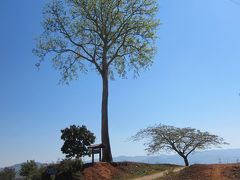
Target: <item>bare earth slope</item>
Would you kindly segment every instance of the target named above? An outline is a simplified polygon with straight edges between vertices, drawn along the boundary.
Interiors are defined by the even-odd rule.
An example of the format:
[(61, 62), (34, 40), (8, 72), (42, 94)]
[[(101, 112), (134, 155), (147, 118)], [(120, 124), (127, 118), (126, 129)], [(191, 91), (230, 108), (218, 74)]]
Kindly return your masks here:
[(189, 167), (184, 169), (181, 171), (177, 173), (168, 173), (170, 174), (163, 178), (159, 178), (159, 180), (240, 180), (240, 164), (212, 164), (210, 165), (193, 165)]

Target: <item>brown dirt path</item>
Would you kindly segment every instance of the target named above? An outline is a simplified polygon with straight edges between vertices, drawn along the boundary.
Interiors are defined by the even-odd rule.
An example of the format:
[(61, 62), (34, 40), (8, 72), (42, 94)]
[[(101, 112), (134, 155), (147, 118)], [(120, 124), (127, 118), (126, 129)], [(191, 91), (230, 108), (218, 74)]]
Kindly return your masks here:
[[(151, 180), (156, 179), (162, 177), (163, 177), (170, 171), (167, 170), (165, 171), (154, 174), (146, 176), (139, 178), (133, 179), (136, 180)], [(174, 172), (178, 172), (185, 168), (186, 167), (177, 167), (179, 168), (175, 168), (171, 171)]]

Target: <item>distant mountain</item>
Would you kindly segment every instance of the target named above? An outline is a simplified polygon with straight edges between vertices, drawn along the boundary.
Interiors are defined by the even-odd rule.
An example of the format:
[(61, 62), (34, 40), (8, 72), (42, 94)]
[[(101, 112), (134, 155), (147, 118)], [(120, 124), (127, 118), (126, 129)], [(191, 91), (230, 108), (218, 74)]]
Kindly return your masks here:
[[(233, 163), (240, 162), (240, 149), (221, 149), (219, 150), (212, 150), (208, 151), (196, 152), (190, 155), (189, 154), (189, 158), (190, 164), (198, 164), (198, 163), (202, 164), (229, 163)], [(114, 161), (131, 161), (135, 162), (154, 163), (152, 164), (161, 163), (166, 163), (184, 165), (183, 161), (181, 157), (177, 155), (161, 155), (157, 156), (121, 156), (114, 158)]]
[[(16, 169), (14, 170), (17, 172), (19, 172), (21, 168), (21, 165), (24, 163), (19, 163), (21, 164), (16, 164), (9, 167), (8, 168)], [(0, 171), (4, 169), (5, 168), (0, 168)]]
[[(198, 152), (196, 152), (189, 156), (190, 165), (191, 164), (204, 164), (233, 163), (239, 162), (240, 164), (240, 149), (222, 149), (218, 150), (213, 150)], [(177, 155), (161, 155), (157, 156), (119, 156), (114, 158), (114, 161), (118, 162), (125, 161), (139, 162), (156, 164), (157, 163), (163, 164), (166, 163), (184, 165), (182, 158)], [(14, 168), (16, 172), (20, 172), (19, 171), (21, 167), (22, 163), (21, 164), (17, 164), (12, 166), (10, 166), (10, 168)], [(38, 166), (40, 166), (44, 164), (42, 163), (37, 162)], [(4, 168), (0, 168), (0, 172), (2, 169)]]

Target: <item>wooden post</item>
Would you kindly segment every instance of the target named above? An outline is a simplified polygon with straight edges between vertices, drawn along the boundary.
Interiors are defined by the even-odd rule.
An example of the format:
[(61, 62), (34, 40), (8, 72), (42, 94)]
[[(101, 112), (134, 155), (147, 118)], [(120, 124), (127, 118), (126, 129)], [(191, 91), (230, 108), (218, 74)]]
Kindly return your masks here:
[(101, 149), (103, 148), (100, 148), (99, 153), (99, 162), (103, 161), (101, 159)]
[(92, 164), (94, 164), (94, 152), (92, 148)]

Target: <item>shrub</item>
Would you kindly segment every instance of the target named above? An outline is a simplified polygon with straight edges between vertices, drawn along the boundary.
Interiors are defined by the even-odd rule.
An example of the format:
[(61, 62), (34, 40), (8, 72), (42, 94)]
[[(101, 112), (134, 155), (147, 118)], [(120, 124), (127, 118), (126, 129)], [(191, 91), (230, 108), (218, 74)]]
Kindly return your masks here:
[(41, 166), (41, 167), (37, 169), (38, 170), (32, 172), (30, 176), (30, 179), (33, 180), (51, 180), (51, 176), (47, 173), (47, 167), (43, 166)]
[(38, 172), (38, 167), (35, 161), (33, 160), (29, 160), (31, 161), (27, 161), (27, 162), (22, 164), (21, 167), (20, 171), (20, 175), (32, 180), (34, 175), (34, 179), (35, 177), (38, 174), (37, 170)]
[[(20, 172), (20, 175), (24, 176), (27, 180), (51, 180), (51, 175), (55, 175), (55, 179), (58, 180), (72, 180), (76, 178), (74, 177), (78, 177), (77, 179), (79, 179), (80, 171), (84, 170), (83, 169), (83, 163), (81, 159), (75, 159), (73, 160), (69, 159), (65, 159), (67, 160), (63, 160), (58, 164), (53, 164), (46, 166), (42, 166), (38, 168), (36, 163), (33, 161), (28, 161), (22, 165)], [(10, 179), (2, 179), (0, 175), (0, 180), (12, 180)]]
[(69, 179), (73, 179), (74, 175), (75, 174), (83, 169), (83, 163), (81, 159), (75, 159), (73, 160), (68, 159), (61, 161), (60, 164), (59, 163), (57, 170), (58, 168), (58, 173), (56, 178), (60, 180), (62, 179), (66, 180)]
[(11, 180), (15, 179), (15, 177), (16, 173), (14, 169), (10, 168), (5, 168), (1, 171), (0, 172), (0, 180)]

